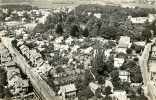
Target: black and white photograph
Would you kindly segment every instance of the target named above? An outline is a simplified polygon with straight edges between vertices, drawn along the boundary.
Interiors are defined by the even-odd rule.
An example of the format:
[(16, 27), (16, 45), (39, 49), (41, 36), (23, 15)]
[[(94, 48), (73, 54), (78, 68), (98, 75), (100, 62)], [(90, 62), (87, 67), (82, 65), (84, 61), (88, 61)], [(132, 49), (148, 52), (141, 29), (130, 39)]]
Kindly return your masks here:
[(0, 0), (0, 100), (156, 100), (156, 0)]

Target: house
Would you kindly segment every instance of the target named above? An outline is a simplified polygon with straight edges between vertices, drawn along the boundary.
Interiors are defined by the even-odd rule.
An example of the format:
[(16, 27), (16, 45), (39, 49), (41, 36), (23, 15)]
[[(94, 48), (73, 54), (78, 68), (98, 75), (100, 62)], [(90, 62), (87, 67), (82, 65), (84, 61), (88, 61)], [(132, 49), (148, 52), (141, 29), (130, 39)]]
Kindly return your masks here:
[(136, 17), (128, 16), (128, 19), (134, 24), (143, 24), (150, 19), (147, 17)]
[(29, 86), (28, 80), (24, 80), (21, 78), (20, 71), (18, 68), (14, 67), (8, 67), (7, 69), (7, 73), (8, 87), (11, 88), (10, 92), (14, 95), (16, 95), (22, 93), (26, 93), (27, 90)]
[(28, 81), (29, 80), (24, 80), (20, 77), (18, 76), (14, 76), (8, 83), (10, 88), (11, 87), (12, 87), (11, 90), (10, 90), (13, 95), (17, 95), (22, 93), (22, 94), (27, 92), (29, 86)]
[(115, 50), (115, 52), (120, 53), (125, 53), (126, 55), (126, 52), (127, 48), (118, 48), (118, 46)]
[(122, 82), (130, 82), (130, 73), (129, 72), (124, 70), (120, 70), (119, 73), (119, 78), (120, 78)]
[(139, 42), (134, 42), (135, 45), (140, 46), (145, 46), (147, 44), (143, 41), (137, 41)]
[(121, 91), (117, 90), (119, 91), (114, 91), (112, 95), (111, 96), (115, 98), (112, 100), (128, 100), (127, 96), (126, 91)]
[(142, 86), (142, 83), (131, 83), (130, 86), (132, 88), (138, 89), (139, 88)]
[(120, 48), (128, 48), (130, 45), (130, 37), (126, 36), (120, 36), (120, 38), (118, 46)]
[(22, 25), (26, 28), (26, 30), (34, 31), (32, 30), (38, 25), (35, 23), (29, 23), (27, 24)]
[(110, 86), (108, 87), (111, 87), (111, 91), (113, 94), (114, 88), (112, 83), (108, 78), (106, 81), (105, 79), (105, 83), (104, 86), (106, 87)]
[(92, 92), (95, 94), (96, 90), (101, 86), (99, 84), (91, 82), (90, 84), (89, 82), (89, 86)]
[(104, 52), (106, 57), (108, 57), (106, 58), (110, 57), (111, 53), (113, 50), (111, 49), (106, 49)]
[(95, 13), (94, 16), (99, 19), (101, 18), (102, 14), (100, 13)]
[(25, 55), (28, 59), (29, 57), (29, 51), (30, 51), (28, 47), (24, 45), (22, 45), (19, 47), (23, 55)]
[(152, 22), (156, 19), (156, 14), (149, 14), (148, 17), (149, 17), (148, 21), (151, 23)]
[(116, 68), (120, 68), (123, 64), (125, 60), (124, 58), (114, 58), (114, 67)]
[(116, 47), (116, 52), (121, 53), (126, 53), (127, 47), (128, 49), (131, 45), (130, 41), (130, 37), (125, 36), (121, 36), (119, 41), (118, 44), (117, 49)]
[(70, 98), (74, 97), (72, 98), (76, 97), (77, 90), (75, 86), (75, 84), (67, 84), (69, 85), (60, 86), (60, 90), (58, 91), (58, 95), (66, 96), (64, 97), (66, 98)]
[(7, 67), (7, 77), (8, 81), (12, 79), (12, 77), (16, 76), (14, 75), (19, 75), (20, 77), (20, 70), (18, 68), (12, 67)]
[(30, 50), (30, 59), (29, 60), (37, 67), (39, 67), (43, 64), (44, 60), (43, 61), (42, 57), (40, 53), (36, 53), (38, 52), (34, 49), (35, 50)]

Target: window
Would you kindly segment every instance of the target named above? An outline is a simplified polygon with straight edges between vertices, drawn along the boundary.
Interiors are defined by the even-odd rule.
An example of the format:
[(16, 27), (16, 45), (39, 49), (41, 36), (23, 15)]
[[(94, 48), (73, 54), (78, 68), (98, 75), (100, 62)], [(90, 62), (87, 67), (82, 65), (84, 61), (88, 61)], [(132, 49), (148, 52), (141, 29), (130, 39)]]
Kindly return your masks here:
[(152, 51), (152, 52), (151, 56), (154, 57), (156, 57), (156, 51)]

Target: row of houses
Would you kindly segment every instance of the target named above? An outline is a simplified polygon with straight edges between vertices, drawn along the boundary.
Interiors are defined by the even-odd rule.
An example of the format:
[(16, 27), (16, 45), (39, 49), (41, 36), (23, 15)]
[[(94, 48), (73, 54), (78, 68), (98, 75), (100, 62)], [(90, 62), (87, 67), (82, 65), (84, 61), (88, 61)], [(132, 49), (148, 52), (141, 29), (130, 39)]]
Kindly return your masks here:
[(35, 67), (39, 67), (43, 65), (44, 61), (42, 58), (42, 55), (35, 50), (37, 49), (34, 49), (30, 50), (26, 45), (22, 44), (18, 44), (17, 46), (18, 46), (22, 54), (29, 60), (30, 60), (30, 61), (34, 68)]
[(27, 92), (29, 85), (28, 80), (26, 80), (22, 78), (20, 70), (15, 63), (14, 60), (9, 51), (4, 45), (0, 45), (0, 50), (1, 60), (0, 58), (2, 66), (0, 67), (4, 66), (4, 67), (6, 71), (6, 75), (5, 79), (6, 79), (8, 84), (6, 84), (9, 89), (9, 90), (13, 96), (19, 95), (23, 94), (23, 95)]
[(156, 63), (155, 65), (156, 61), (156, 45), (154, 43), (151, 48), (150, 57), (149, 62), (149, 66), (150, 68), (149, 69), (151, 77), (152, 80), (155, 81), (156, 81)]
[(14, 95), (21, 95), (22, 93), (22, 95), (26, 94), (26, 93), (28, 90), (29, 85), (28, 80), (24, 79), (22, 79), (21, 74), (19, 68), (18, 68), (14, 65), (15, 66), (7, 67), (7, 74), (8, 88), (9, 88), (11, 93)]

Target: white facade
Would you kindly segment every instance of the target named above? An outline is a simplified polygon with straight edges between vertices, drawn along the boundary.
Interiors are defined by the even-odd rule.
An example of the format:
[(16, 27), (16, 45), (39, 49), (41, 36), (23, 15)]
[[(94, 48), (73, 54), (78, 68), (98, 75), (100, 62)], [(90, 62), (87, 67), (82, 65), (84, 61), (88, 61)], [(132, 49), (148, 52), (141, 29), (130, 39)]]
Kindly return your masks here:
[(123, 64), (125, 60), (123, 59), (125, 58), (114, 58), (114, 67), (116, 68), (120, 68)]
[(119, 70), (119, 78), (120, 78), (122, 82), (130, 82), (130, 73), (126, 71), (121, 70), (120, 72)]
[(127, 95), (125, 91), (113, 91), (115, 92), (111, 95), (116, 98), (114, 99), (116, 100), (128, 100)]

